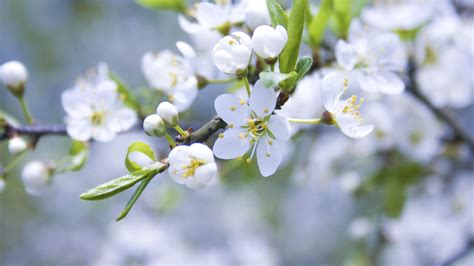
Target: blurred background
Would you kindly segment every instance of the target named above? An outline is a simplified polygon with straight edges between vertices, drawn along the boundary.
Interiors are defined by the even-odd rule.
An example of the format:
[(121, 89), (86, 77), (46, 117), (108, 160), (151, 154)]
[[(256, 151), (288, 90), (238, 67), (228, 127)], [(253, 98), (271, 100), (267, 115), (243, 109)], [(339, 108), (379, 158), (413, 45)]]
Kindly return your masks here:
[[(255, 164), (249, 166), (234, 162), (220, 164), (221, 177), (204, 190), (193, 191), (175, 184), (165, 175), (154, 179), (126, 219), (118, 223), (114, 222), (116, 215), (121, 211), (132, 191), (128, 191), (108, 200), (93, 202), (80, 201), (79, 193), (127, 172), (122, 161), (131, 142), (141, 140), (147, 142), (160, 154), (166, 150), (166, 144), (137, 131), (118, 136), (113, 142), (92, 144), (89, 161), (81, 171), (56, 176), (48, 192), (39, 196), (31, 196), (26, 193), (19, 177), (21, 166), (6, 180), (7, 188), (0, 195), (0, 265), (409, 265), (437, 265), (463, 250), (470, 253), (457, 263), (461, 265), (474, 265), (474, 254), (472, 250), (474, 183), (471, 154), (463, 155), (465, 166), (452, 166), (443, 153), (430, 168), (401, 159), (394, 155), (366, 155), (363, 143), (323, 133), (315, 140), (311, 134), (300, 134), (288, 150), (287, 162), (274, 177), (260, 178)], [(133, 89), (148, 86), (140, 68), (141, 57), (146, 52), (167, 49), (175, 51), (174, 43), (179, 40), (189, 41), (189, 37), (181, 30), (175, 13), (145, 9), (128, 0), (0, 0), (0, 63), (12, 60), (22, 61), (28, 68), (30, 75), (25, 96), (35, 117), (46, 124), (62, 124), (65, 116), (60, 99), (61, 92), (72, 87), (78, 76), (103, 61)], [(359, 183), (376, 175), (396, 177), (405, 180), (400, 204), (405, 205), (399, 218), (390, 218), (383, 206), (384, 191), (366, 192), (373, 188), (373, 183)], [(200, 125), (214, 115), (213, 99), (225, 90), (217, 86), (202, 91), (185, 119), (189, 123)], [(43, 137), (35, 151), (28, 155), (25, 161), (41, 158), (59, 159), (66, 154), (70, 141), (64, 137)], [(16, 100), (3, 87), (0, 91), (0, 109), (18, 117), (23, 116)], [(472, 128), (474, 114), (471, 106), (457, 112), (467, 128)], [(394, 156), (398, 163), (376, 171), (382, 156)], [(5, 141), (0, 146), (0, 162), (5, 163), (10, 160)], [(310, 152), (325, 146), (320, 152)]]

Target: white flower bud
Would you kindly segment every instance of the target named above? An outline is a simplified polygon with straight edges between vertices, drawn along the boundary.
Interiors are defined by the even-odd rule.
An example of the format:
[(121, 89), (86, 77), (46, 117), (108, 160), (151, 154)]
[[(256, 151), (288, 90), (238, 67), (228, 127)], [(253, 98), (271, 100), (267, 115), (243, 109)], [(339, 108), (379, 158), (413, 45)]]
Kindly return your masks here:
[(28, 72), (25, 66), (21, 63), (17, 61), (9, 61), (0, 66), (0, 79), (4, 86), (8, 88), (15, 96), (19, 97), (23, 95), (24, 89), (24, 84), (28, 77)]
[(217, 68), (221, 71), (227, 74), (238, 74), (245, 71), (248, 66), (252, 52), (251, 41), (250, 37), (245, 33), (241, 32), (237, 32), (230, 35), (226, 36), (219, 41), (214, 47), (212, 51), (212, 58)]
[(8, 141), (8, 150), (11, 155), (15, 155), (20, 153), (27, 149), (27, 144), (25, 140), (20, 137), (14, 137)]
[(177, 108), (172, 104), (168, 102), (163, 102), (158, 105), (156, 112), (164, 121), (167, 126), (169, 127), (173, 127), (177, 126), (179, 122), (179, 118)]
[(40, 194), (45, 191), (48, 186), (50, 182), (51, 175), (51, 171), (46, 165), (46, 164), (40, 161), (32, 161), (25, 165), (22, 171), (21, 176), (26, 190), (29, 194), (36, 195)]
[(253, 0), (248, 3), (246, 8), (245, 9), (245, 23), (249, 28), (253, 30), (257, 28), (258, 26), (263, 25), (269, 25), (271, 22), (271, 20), (265, 0)]
[(256, 53), (261, 57), (265, 59), (274, 59), (278, 57), (282, 51), (287, 42), (288, 38), (286, 29), (282, 26), (278, 25), (275, 29), (267, 25), (262, 25), (257, 28), (254, 32), (252, 38), (252, 46)]
[(145, 131), (149, 136), (153, 136), (160, 137), (165, 135), (166, 133), (166, 128), (165, 123), (162, 118), (158, 115), (157, 114), (153, 114), (146, 117), (143, 122), (143, 127)]

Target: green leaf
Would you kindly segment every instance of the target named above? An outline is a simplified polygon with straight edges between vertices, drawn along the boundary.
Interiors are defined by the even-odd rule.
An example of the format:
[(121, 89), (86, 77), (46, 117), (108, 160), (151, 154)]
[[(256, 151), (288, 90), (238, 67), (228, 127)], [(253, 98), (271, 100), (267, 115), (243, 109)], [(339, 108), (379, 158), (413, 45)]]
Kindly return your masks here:
[(148, 144), (141, 142), (133, 142), (128, 148), (127, 153), (125, 159), (125, 165), (127, 169), (131, 172), (133, 172), (141, 169), (143, 167), (137, 164), (129, 158), (129, 154), (133, 152), (140, 152), (144, 154), (153, 161), (157, 161), (156, 160), (154, 152)]
[(264, 71), (259, 74), (260, 79), (263, 83), (264, 86), (268, 88), (274, 88), (282, 81), (288, 78), (289, 75), (287, 74), (274, 72)]
[(279, 59), (280, 67), (280, 72), (285, 73), (289, 73), (294, 70), (298, 57), (302, 36), (304, 28), (306, 7), (307, 7), (307, 0), (294, 0), (293, 3), (288, 21), (288, 41), (284, 49), (281, 54)]
[(288, 24), (288, 17), (283, 9), (280, 5), (276, 0), (266, 0), (267, 7), (269, 12), (272, 23), (272, 26), (275, 27), (278, 25), (282, 25), (283, 27), (287, 28)]
[(318, 47), (320, 46), (324, 36), (324, 32), (333, 13), (333, 5), (332, 0), (322, 0), (318, 13), (312, 20), (310, 24), (308, 29), (311, 43), (313, 47)]
[(162, 9), (174, 10), (175, 11), (182, 12), (186, 11), (186, 5), (185, 0), (136, 0), (137, 4), (143, 7), (157, 10)]
[(164, 170), (160, 170), (164, 167), (161, 163), (160, 167), (149, 168), (147, 169), (139, 170), (116, 179), (110, 181), (96, 187), (85, 192), (80, 195), (80, 198), (84, 200), (100, 200), (108, 198), (113, 196), (129, 188), (151, 175), (155, 175), (159, 172)]
[(68, 168), (69, 171), (77, 171), (81, 169), (84, 165), (88, 159), (89, 153), (89, 151), (87, 143), (78, 141), (73, 141), (70, 148), (69, 153), (70, 157), (70, 165)]
[(117, 75), (110, 71), (109, 72), (109, 78), (115, 82), (116, 82), (119, 95), (121, 99), (124, 103), (127, 106), (137, 111), (141, 110), (140, 109), (140, 106), (137, 100), (130, 90), (125, 84)]
[(290, 92), (295, 88), (298, 76), (298, 73), (295, 71), (293, 71), (288, 74), (287, 78), (279, 82), (278, 85), (283, 91)]
[(308, 56), (304, 56), (299, 59), (297, 63), (296, 68), (297, 75), (296, 82), (300, 81), (306, 74), (310, 69), (312, 65), (313, 61), (313, 59), (312, 58)]
[(350, 25), (352, 17), (352, 15), (351, 11), (352, 7), (351, 0), (333, 0), (334, 6), (334, 12), (336, 20), (336, 23), (338, 31), (338, 36), (342, 38), (347, 38), (348, 32)]
[(405, 202), (406, 198), (406, 188), (397, 178), (397, 176), (390, 176), (385, 184), (384, 191), (384, 208), (386, 212), (389, 217), (396, 218), (400, 216), (404, 207)]
[(126, 217), (131, 209), (142, 193), (151, 180), (153, 179), (154, 175), (149, 175), (147, 178), (142, 181), (135, 191), (132, 196), (129, 200), (125, 208), (124, 209), (116, 219), (117, 222), (121, 220)]

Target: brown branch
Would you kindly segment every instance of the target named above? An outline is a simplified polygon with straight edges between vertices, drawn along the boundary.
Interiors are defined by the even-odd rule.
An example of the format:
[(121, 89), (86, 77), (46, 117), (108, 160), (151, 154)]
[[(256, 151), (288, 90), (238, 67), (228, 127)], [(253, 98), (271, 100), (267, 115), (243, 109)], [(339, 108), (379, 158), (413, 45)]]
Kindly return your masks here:
[(190, 135), (188, 138), (184, 138), (180, 135), (176, 137), (176, 141), (181, 144), (190, 144), (198, 142), (203, 142), (207, 140), (215, 133), (221, 129), (223, 129), (228, 125), (219, 117), (217, 116), (213, 117), (213, 118), (200, 128), (195, 131), (191, 131)]
[(40, 125), (38, 124), (34, 125), (30, 125), (14, 126), (5, 122), (3, 125), (4, 132), (0, 136), (0, 141), (10, 138), (15, 135), (26, 135), (31, 137), (37, 139), (45, 135), (67, 135), (66, 127), (62, 125)]
[(466, 143), (469, 147), (471, 151), (474, 151), (474, 141), (470, 135), (464, 129), (459, 123), (450, 113), (443, 109), (438, 108), (432, 104), (430, 100), (420, 91), (416, 82), (416, 72), (413, 60), (411, 60), (409, 64), (408, 74), (409, 80), (407, 86), (407, 90), (410, 92), (421, 102), (436, 115), (436, 116), (450, 127), (453, 133), (454, 141), (460, 141)]

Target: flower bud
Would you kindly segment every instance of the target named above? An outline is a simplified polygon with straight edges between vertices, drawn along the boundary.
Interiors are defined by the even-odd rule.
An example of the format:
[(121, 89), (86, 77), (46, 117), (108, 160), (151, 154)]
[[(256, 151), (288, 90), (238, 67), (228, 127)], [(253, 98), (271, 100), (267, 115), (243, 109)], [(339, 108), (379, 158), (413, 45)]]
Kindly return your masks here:
[(25, 165), (22, 171), (21, 176), (26, 190), (29, 194), (36, 195), (40, 194), (45, 191), (49, 184), (52, 174), (52, 170), (44, 163), (40, 161), (32, 161)]
[(145, 131), (149, 136), (153, 136), (160, 137), (165, 135), (166, 133), (166, 128), (165, 123), (162, 118), (158, 115), (157, 114), (153, 114), (148, 116), (144, 119), (143, 126), (143, 127)]
[(168, 102), (163, 102), (158, 105), (156, 113), (163, 119), (167, 127), (174, 127), (178, 125), (179, 121), (178, 111), (174, 105)]
[(230, 35), (226, 36), (219, 41), (214, 47), (212, 51), (212, 58), (214, 63), (219, 70), (227, 74), (233, 75), (237, 73), (235, 72), (246, 70), (248, 66), (252, 52), (251, 41), (250, 37), (245, 33), (241, 32), (237, 32)]
[(252, 46), (258, 56), (262, 57), (263, 59), (272, 61), (279, 56), (287, 42), (288, 38), (286, 29), (282, 26), (278, 25), (275, 29), (267, 25), (262, 25), (257, 28), (254, 32), (252, 38)]
[(27, 149), (27, 144), (25, 140), (20, 137), (14, 137), (8, 141), (8, 150), (11, 155), (15, 155), (20, 153)]
[(28, 72), (25, 66), (21, 63), (17, 61), (9, 61), (0, 66), (0, 79), (6, 88), (10, 90), (11, 93), (17, 97), (22, 97), (24, 92), (24, 85), (28, 77)]

